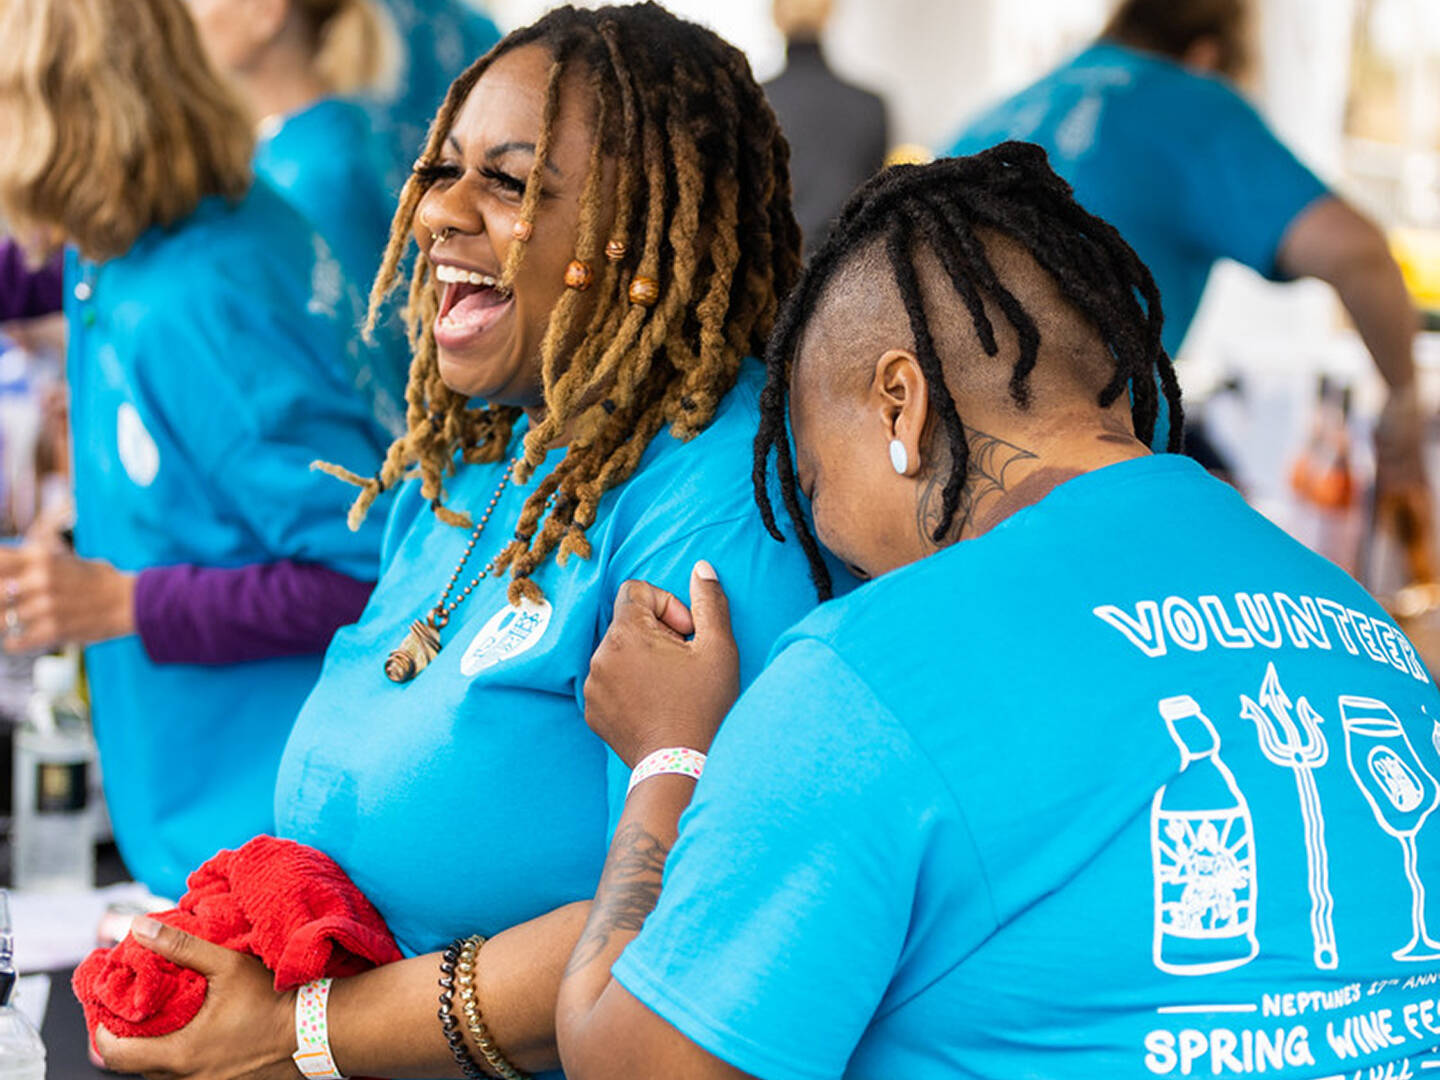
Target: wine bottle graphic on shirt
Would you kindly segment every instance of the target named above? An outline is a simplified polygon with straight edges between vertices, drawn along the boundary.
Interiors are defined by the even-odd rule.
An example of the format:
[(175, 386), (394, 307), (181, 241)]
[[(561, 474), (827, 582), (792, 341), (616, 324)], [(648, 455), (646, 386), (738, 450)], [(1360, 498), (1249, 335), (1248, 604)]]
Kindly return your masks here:
[(1221, 742), (1215, 727), (1189, 695), (1162, 699), (1158, 708), (1180, 753), (1181, 773), (1157, 791), (1152, 802), (1151, 826), (1154, 884), (1154, 925), (1153, 958), (1158, 969), (1178, 975), (1205, 975), (1241, 966), (1254, 958), (1258, 951), (1255, 924), (1257, 883), (1252, 821), (1246, 801), (1220, 754)]

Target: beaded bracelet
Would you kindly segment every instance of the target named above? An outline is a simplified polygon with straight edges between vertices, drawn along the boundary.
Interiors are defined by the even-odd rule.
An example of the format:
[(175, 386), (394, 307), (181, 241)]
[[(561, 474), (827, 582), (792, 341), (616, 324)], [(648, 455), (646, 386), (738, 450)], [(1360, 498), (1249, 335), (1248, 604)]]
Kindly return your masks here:
[(482, 1017), (474, 984), (475, 960), (486, 939), (475, 936), (465, 940), (460, 950), (457, 971), (463, 1011), (467, 1027), (473, 1041), (492, 1070), (505, 1080), (529, 1080), (526, 1076), (513, 1067), (496, 1046)]
[(453, 997), (457, 964), (460, 952), (465, 943), (464, 939), (455, 939), (443, 953), (440, 965), (441, 976), (438, 982), (441, 989), (438, 1014), (446, 1040), (454, 1058), (467, 1080), (491, 1080), (487, 1073), (478, 1066), (468, 1051), (458, 1022), (452, 1010)]

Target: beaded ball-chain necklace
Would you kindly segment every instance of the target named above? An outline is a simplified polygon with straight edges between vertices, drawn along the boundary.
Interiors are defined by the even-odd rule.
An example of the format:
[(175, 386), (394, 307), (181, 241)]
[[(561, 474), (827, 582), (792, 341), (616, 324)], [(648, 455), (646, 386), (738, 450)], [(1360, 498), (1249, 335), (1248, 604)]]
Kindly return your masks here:
[(390, 653), (385, 663), (385, 674), (392, 682), (401, 683), (410, 681), (435, 659), (441, 648), (440, 633), (449, 622), (452, 614), (470, 595), (480, 582), (495, 572), (499, 552), (451, 599), (459, 579), (490, 519), (519, 462), (518, 457), (511, 460), (502, 473), (499, 483), (469, 538), (464, 551), (435, 605), (424, 618), (415, 620), (399, 647)]

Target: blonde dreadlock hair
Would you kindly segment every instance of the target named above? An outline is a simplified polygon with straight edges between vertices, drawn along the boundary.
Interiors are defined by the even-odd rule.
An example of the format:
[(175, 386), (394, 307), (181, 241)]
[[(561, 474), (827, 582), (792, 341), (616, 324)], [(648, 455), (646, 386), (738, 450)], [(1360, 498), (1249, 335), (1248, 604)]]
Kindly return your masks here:
[[(709, 424), (720, 401), (735, 383), (743, 356), (762, 353), (781, 299), (799, 275), (800, 232), (792, 213), (787, 144), (743, 54), (711, 32), (672, 15), (652, 2), (588, 10), (564, 6), (505, 38), (454, 82), (432, 125), (426, 147), (402, 193), (384, 259), (371, 293), (369, 327), (398, 285), (415, 216), (451, 127), (472, 89), (497, 57), (527, 44), (544, 44), (553, 56), (535, 159), (520, 207), (520, 220), (533, 221), (564, 76), (576, 64), (588, 73), (597, 131), (582, 195), (574, 257), (592, 266), (603, 261), (592, 291), (597, 300), (578, 345), (568, 349), (580, 308), (579, 290), (566, 289), (551, 315), (540, 350), (545, 417), (527, 433), (516, 478), (527, 481), (562, 431), (570, 436), (562, 460), (524, 503), (512, 541), (495, 561), (511, 573), (510, 601), (543, 596), (531, 576), (547, 557), (590, 556), (586, 533), (604, 493), (629, 477), (652, 438), (667, 423), (675, 437), (687, 440)], [(473, 409), (441, 380), (432, 328), (439, 299), (427, 261), (417, 259), (411, 271), (405, 314), (413, 355), (407, 390), (407, 431), (391, 445), (380, 472), (368, 479), (331, 465), (322, 468), (362, 487), (349, 516), (355, 528), (379, 494), (416, 473), (439, 520), (468, 529), (470, 518), (444, 505), (443, 479), (463, 463), (497, 462), (505, 454), (520, 408), (495, 404)], [(607, 156), (616, 159), (615, 211), (605, 231), (603, 168)], [(654, 305), (629, 302), (628, 291), (637, 276), (660, 283)], [(527, 249), (517, 238), (510, 246), (502, 284), (508, 287)], [(625, 245), (623, 259), (605, 258), (607, 240)]]

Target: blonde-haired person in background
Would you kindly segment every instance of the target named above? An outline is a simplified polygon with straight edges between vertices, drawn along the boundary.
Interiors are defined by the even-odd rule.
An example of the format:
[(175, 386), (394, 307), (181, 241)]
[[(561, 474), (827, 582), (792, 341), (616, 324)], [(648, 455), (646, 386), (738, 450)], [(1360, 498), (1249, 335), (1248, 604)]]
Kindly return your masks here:
[[(254, 170), (302, 213), (334, 252), (352, 284), (366, 290), (380, 265), (396, 200), (384, 181), (391, 164), (389, 146), (374, 134), (363, 97), (380, 92), (393, 82), (399, 62), (399, 42), (389, 16), (372, 0), (186, 0), (211, 62), (232, 81), (258, 130)], [(381, 418), (393, 432), (403, 427), (403, 395), (409, 351), (399, 325), (392, 322), (378, 338), (381, 385), (374, 390)]]
[(243, 108), (209, 65), (181, 0), (0, 0), (0, 212), (21, 237), (54, 236), (66, 241), (66, 305), (78, 555), (41, 543), (0, 551), (0, 602), (6, 648), (25, 650), (66, 642), (85, 643), (97, 734), (117, 840), (130, 871), (158, 894), (179, 895), (187, 872), (216, 851), (273, 828), (272, 794), (280, 753), (333, 630), (358, 615), (377, 571), (379, 522), (352, 534), (343, 524), (343, 496), (307, 467), (315, 457), (348, 456), (378, 467), (386, 440), (358, 386), (366, 352), (355, 336), (358, 317), (338, 266), (300, 215), (264, 183), (251, 180), (252, 126)]

